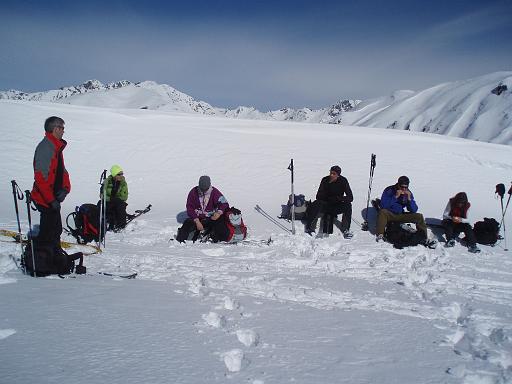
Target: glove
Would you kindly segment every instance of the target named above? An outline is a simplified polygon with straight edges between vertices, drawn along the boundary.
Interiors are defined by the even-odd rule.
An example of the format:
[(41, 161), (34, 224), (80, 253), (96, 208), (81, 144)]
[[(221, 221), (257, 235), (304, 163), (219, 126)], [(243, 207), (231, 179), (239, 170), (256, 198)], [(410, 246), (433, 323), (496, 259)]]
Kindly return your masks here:
[(65, 199), (68, 193), (65, 189), (60, 189), (56, 194), (55, 196), (57, 201), (59, 202), (63, 202)]
[(61, 205), (59, 201), (55, 200), (50, 203), (51, 210), (52, 209), (56, 211), (60, 211), (61, 207)]

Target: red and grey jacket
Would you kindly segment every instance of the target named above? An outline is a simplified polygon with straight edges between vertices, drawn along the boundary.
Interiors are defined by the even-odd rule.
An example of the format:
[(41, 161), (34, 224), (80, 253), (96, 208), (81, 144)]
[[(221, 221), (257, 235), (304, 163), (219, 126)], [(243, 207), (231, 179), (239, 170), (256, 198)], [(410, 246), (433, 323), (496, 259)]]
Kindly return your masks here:
[(34, 173), (34, 182), (33, 189), (31, 193), (31, 197), (35, 203), (44, 207), (49, 207), (51, 202), (55, 200), (55, 195), (58, 190), (65, 189), (69, 194), (71, 187), (69, 175), (64, 165), (63, 151), (67, 144), (65, 140), (59, 140), (51, 133), (47, 132), (42, 140), (36, 148), (33, 161)]

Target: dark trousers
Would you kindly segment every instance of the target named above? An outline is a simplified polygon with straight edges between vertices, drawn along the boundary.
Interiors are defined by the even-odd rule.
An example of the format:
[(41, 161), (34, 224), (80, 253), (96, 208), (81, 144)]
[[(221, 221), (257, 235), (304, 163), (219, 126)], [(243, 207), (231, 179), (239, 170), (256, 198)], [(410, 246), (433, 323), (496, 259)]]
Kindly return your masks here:
[(106, 207), (107, 215), (107, 221), (110, 228), (114, 229), (118, 229), (126, 227), (126, 222), (127, 216), (126, 211), (127, 203), (118, 198), (113, 198), (108, 202)]
[(60, 210), (56, 211), (51, 208), (47, 208), (42, 206), (37, 206), (40, 213), (40, 224), (39, 233), (37, 237), (37, 241), (46, 242), (60, 246), (60, 237), (62, 233), (62, 223)]
[(316, 200), (308, 206), (307, 214), (307, 218), (306, 230), (313, 230), (316, 226), (316, 220), (320, 214), (324, 214), (324, 224), (323, 233), (333, 233), (333, 223), (335, 218), (338, 214), (342, 214), (341, 226), (340, 230), (343, 232), (350, 229), (352, 210), (352, 204), (343, 202), (329, 202), (318, 200)]
[(443, 220), (443, 225), (445, 229), (445, 235), (447, 241), (454, 239), (462, 232), (465, 234), (468, 246), (476, 245), (476, 238), (473, 229), (469, 223), (456, 223), (451, 220)]
[[(204, 234), (208, 234), (214, 242), (221, 241), (226, 241), (228, 236), (228, 229), (224, 222), (224, 217), (222, 216), (217, 219), (218, 220), (202, 219), (201, 222), (204, 228)], [(196, 227), (194, 220), (188, 218), (179, 229), (176, 239), (177, 241), (182, 242), (189, 239), (196, 241), (200, 234)]]

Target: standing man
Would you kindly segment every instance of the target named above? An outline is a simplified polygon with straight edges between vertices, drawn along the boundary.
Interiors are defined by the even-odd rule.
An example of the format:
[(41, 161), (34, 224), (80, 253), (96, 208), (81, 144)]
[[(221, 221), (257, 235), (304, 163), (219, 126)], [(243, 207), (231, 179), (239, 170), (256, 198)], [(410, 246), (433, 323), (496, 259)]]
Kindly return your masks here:
[(438, 243), (434, 240), (428, 240), (427, 233), (427, 227), (423, 215), (417, 212), (418, 208), (413, 195), (409, 188), (410, 179), (406, 176), (400, 176), (396, 184), (386, 187), (382, 194), (380, 204), (381, 208), (378, 213), (376, 233), (376, 240), (380, 241), (384, 239), (384, 232), (388, 222), (415, 223), (418, 232), (422, 238), (422, 244), (430, 248), (434, 248)]
[(49, 242), (60, 249), (60, 237), (62, 232), (61, 209), (61, 204), (69, 193), (71, 188), (69, 176), (64, 164), (63, 151), (68, 143), (62, 139), (64, 132), (64, 121), (61, 117), (52, 116), (46, 119), (44, 126), (45, 132), (45, 136), (36, 148), (33, 161), (34, 175), (34, 184), (31, 196), (37, 207), (40, 212), (40, 228), (38, 237), (38, 241)]
[(327, 232), (332, 233), (332, 221), (337, 214), (342, 214), (341, 229), (344, 238), (351, 239), (353, 235), (350, 231), (353, 195), (348, 181), (345, 177), (341, 176), (341, 168), (337, 165), (331, 167), (329, 175), (322, 178), (318, 191), (316, 195), (316, 200), (308, 207), (307, 216), (306, 232), (310, 234), (314, 233), (316, 225), (317, 216), (321, 213), (329, 215), (330, 222)]

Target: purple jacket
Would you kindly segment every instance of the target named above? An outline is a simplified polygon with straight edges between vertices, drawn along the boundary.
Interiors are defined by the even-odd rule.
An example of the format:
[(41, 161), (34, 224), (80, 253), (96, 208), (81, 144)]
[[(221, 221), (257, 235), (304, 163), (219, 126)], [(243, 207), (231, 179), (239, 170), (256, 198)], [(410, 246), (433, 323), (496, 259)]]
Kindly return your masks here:
[(188, 194), (186, 207), (189, 218), (194, 219), (198, 218), (203, 219), (212, 216), (217, 211), (222, 214), (224, 212), (230, 207), (226, 199), (219, 190), (212, 186), (203, 194), (198, 187), (194, 187)]

